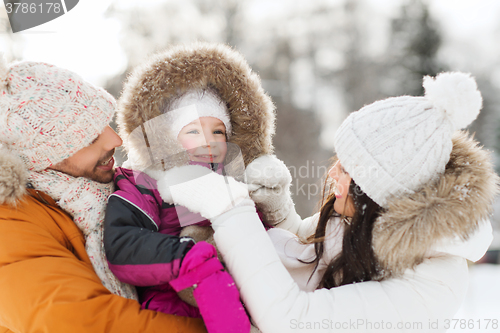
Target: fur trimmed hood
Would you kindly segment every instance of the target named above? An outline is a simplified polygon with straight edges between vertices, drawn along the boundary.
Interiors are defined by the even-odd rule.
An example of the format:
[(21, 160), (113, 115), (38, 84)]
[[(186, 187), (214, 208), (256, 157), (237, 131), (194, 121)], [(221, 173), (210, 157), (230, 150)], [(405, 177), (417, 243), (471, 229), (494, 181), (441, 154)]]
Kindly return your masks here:
[[(223, 44), (199, 43), (175, 46), (153, 56), (144, 64), (136, 68), (125, 83), (119, 102), (117, 120), (120, 134), (124, 140), (124, 145), (129, 155), (132, 150), (141, 164), (152, 157), (148, 150), (161, 157), (179, 155), (182, 150), (173, 138), (168, 139), (167, 126), (156, 125), (159, 129), (146, 131), (148, 141), (154, 137), (164, 137), (161, 143), (145, 142), (143, 133), (152, 119), (162, 115), (162, 108), (174, 98), (191, 89), (213, 88), (227, 105), (232, 126), (232, 131), (229, 142), (239, 146), (246, 165), (259, 156), (273, 153), (272, 138), (275, 131), (275, 113), (274, 106), (270, 98), (262, 89), (260, 79), (251, 69), (240, 53)], [(154, 156), (149, 165), (159, 162)], [(179, 164), (174, 161), (169, 167)], [(181, 165), (186, 161), (180, 157)]]
[[(387, 210), (376, 220), (373, 231), (373, 246), (375, 254), (383, 270), (383, 278), (401, 274), (406, 268), (413, 268), (424, 260), (429, 251), (449, 251), (436, 248), (436, 244), (442, 244), (444, 240), (449, 240), (448, 245), (454, 240), (460, 243), (467, 241), (477, 233), (482, 221), (487, 220), (492, 210), (492, 204), (495, 196), (498, 192), (499, 178), (494, 171), (488, 152), (480, 147), (476, 141), (469, 137), (467, 132), (459, 131), (453, 137), (453, 147), (450, 158), (444, 173), (437, 181), (427, 185), (419, 191), (413, 194), (397, 198), (390, 199)], [(480, 246), (488, 247), (489, 243)]]

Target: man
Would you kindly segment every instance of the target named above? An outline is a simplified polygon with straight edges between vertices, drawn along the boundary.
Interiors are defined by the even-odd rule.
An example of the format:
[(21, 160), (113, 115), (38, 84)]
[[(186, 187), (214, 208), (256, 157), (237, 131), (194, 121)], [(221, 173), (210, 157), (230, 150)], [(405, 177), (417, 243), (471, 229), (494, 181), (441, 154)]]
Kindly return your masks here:
[(123, 142), (109, 126), (115, 111), (115, 100), (102, 89), (94, 87), (72, 72), (43, 63), (23, 62), (8, 66), (0, 60), (0, 328), (1, 332), (206, 332), (202, 320), (174, 316), (141, 309), (134, 288), (117, 280), (109, 271), (102, 247), (102, 224), (107, 196), (113, 191), (112, 179), (114, 174), (114, 150)]

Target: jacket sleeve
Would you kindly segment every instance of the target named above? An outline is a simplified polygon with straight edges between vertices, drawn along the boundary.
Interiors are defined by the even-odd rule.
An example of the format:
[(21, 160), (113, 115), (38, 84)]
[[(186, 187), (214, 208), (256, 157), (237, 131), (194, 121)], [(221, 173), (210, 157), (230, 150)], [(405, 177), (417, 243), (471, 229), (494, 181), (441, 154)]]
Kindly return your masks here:
[(239, 287), (242, 298), (254, 321), (263, 333), (280, 332), (308, 332), (312, 331), (331, 332), (347, 331), (354, 332), (377, 332), (384, 331), (399, 332), (446, 331), (446, 320), (451, 320), (465, 297), (467, 286), (467, 265), (464, 259), (454, 256), (437, 257), (425, 261), (413, 270), (408, 270), (402, 277), (389, 279), (381, 282), (371, 281), (347, 285), (330, 289), (322, 289), (311, 292), (301, 291), (281, 262), (271, 241), (258, 220), (252, 207), (238, 207), (212, 221), (215, 232), (214, 236), (219, 249), (223, 256), (228, 269)]
[(111, 195), (108, 201), (104, 225), (104, 243), (106, 254), (110, 269), (121, 281), (138, 286), (149, 286), (163, 284), (177, 277), (182, 260), (187, 252), (194, 244), (194, 240), (189, 237), (180, 237), (157, 232), (157, 227), (153, 220), (131, 202), (117, 195)]
[(319, 220), (319, 212), (310, 217), (303, 219), (296, 213), (295, 208), (292, 208), (286, 219), (282, 222), (276, 225), (279, 228), (285, 229), (302, 238), (306, 238), (314, 234)]
[[(70, 243), (39, 225), (24, 220), (0, 219), (0, 333), (6, 328), (14, 332), (32, 333), (37, 332), (64, 333), (70, 332), (75, 333), (102, 332), (112, 333), (135, 332), (206, 332), (201, 320), (181, 317), (141, 309), (139, 304), (135, 301), (111, 294), (101, 283), (90, 263), (77, 258), (71, 249)], [(68, 237), (82, 237), (80, 233)]]

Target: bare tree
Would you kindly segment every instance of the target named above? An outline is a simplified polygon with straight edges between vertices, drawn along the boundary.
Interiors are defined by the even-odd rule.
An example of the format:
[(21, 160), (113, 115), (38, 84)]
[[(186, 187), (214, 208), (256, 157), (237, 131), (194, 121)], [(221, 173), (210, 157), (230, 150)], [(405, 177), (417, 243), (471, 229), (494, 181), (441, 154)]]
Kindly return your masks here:
[(402, 95), (404, 94), (418, 96), (423, 95), (422, 80), (424, 75), (434, 76), (438, 73), (447, 70), (446, 66), (438, 60), (437, 54), (442, 42), (442, 39), (439, 27), (430, 15), (427, 6), (420, 0), (409, 0), (406, 4), (401, 7), (401, 15), (392, 21), (391, 37), (391, 41), (389, 45), (387, 62), (384, 69), (386, 85), (394, 95)]

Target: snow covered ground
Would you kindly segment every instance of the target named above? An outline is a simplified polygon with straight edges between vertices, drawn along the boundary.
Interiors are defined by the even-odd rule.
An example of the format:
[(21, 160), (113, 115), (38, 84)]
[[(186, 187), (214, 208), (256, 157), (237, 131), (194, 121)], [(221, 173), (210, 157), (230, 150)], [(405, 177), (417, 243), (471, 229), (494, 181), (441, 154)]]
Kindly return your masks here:
[(469, 266), (469, 277), (470, 275), (469, 287), (465, 301), (461, 308), (455, 317), (457, 320), (450, 322), (451, 329), (447, 332), (485, 332), (500, 332), (500, 265), (488, 264), (477, 264)]

